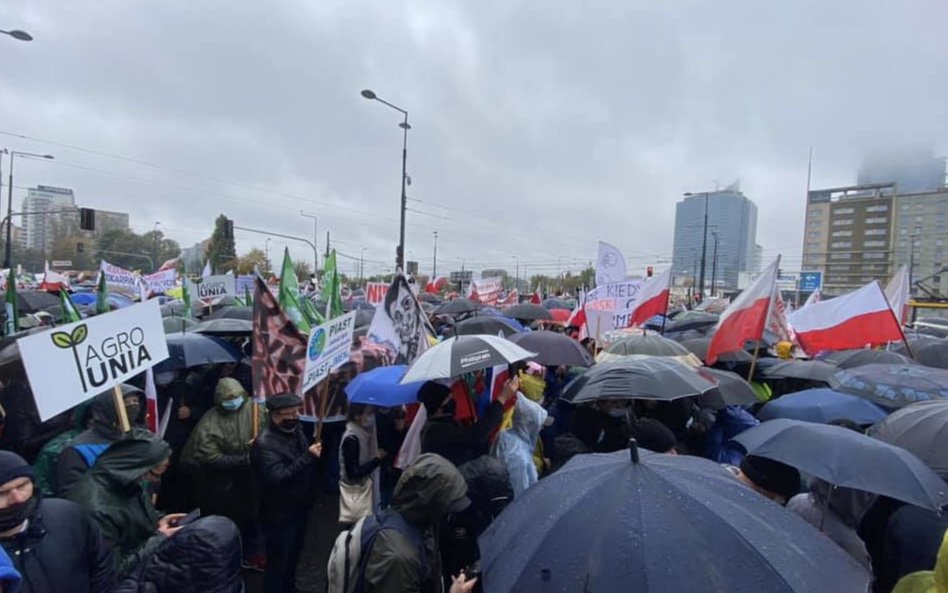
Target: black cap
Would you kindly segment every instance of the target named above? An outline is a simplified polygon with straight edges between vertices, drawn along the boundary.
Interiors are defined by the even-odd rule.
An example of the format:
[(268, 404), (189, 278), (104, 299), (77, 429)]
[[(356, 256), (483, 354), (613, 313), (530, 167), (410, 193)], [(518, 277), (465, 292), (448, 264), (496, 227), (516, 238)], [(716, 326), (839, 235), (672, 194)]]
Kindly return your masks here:
[(20, 456), (14, 452), (0, 450), (0, 486), (18, 478), (27, 477), (33, 480), (34, 476), (32, 467)]
[(434, 414), (451, 394), (450, 388), (442, 384), (428, 380), (421, 388), (418, 393), (417, 398), (424, 405), (429, 416)]
[(267, 399), (266, 404), (268, 411), (274, 411), (289, 408), (302, 406), (303, 400), (298, 395), (290, 393), (283, 393), (271, 397)]
[(778, 461), (749, 454), (741, 463), (740, 468), (742, 473), (758, 487), (788, 499), (799, 493), (801, 486), (801, 479), (799, 471), (793, 467)]

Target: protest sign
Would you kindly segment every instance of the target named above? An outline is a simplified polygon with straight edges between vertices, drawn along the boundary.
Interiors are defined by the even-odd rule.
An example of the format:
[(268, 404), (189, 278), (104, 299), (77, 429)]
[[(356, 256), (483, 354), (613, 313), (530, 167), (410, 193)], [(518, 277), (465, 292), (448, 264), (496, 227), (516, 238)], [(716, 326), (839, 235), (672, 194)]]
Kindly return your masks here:
[(643, 283), (642, 279), (636, 279), (602, 285), (588, 292), (585, 303), (586, 322), (589, 336), (598, 340), (600, 335), (605, 332), (627, 327), (632, 314), (634, 310), (637, 297)]
[(176, 270), (170, 269), (164, 271), (160, 271), (150, 275), (141, 277), (146, 290), (146, 295), (156, 295), (163, 294), (176, 287)]
[(596, 270), (596, 283), (601, 286), (613, 283), (619, 283), (625, 279), (627, 271), (625, 258), (619, 249), (611, 244), (599, 240)]
[(93, 396), (121, 383), (169, 357), (158, 300), (152, 300), (140, 304), (21, 338), (18, 344), (41, 421), (45, 421)]
[[(241, 275), (236, 277), (235, 282), (235, 293), (238, 298), (243, 298), (248, 294), (252, 294), (254, 290), (254, 275)], [(249, 303), (245, 303), (245, 305), (249, 305)]]
[(469, 286), (469, 295), (476, 293), (478, 302), (488, 306), (497, 306), (503, 286), (501, 277), (492, 277), (478, 280), (472, 280)]
[(192, 299), (196, 298), (202, 301), (209, 302), (222, 297), (227, 296), (236, 297), (236, 278), (232, 275), (226, 274), (224, 275), (215, 275), (199, 278), (189, 280), (190, 284), (190, 295)]
[(374, 305), (381, 304), (384, 300), (387, 291), (389, 287), (389, 283), (373, 282), (368, 282), (366, 288), (366, 301)]
[(301, 392), (305, 393), (328, 376), (330, 372), (337, 369), (349, 360), (355, 326), (355, 318), (356, 312), (352, 311), (316, 327), (311, 331), (307, 344), (307, 356)]
[(107, 291), (114, 292), (119, 292), (130, 296), (139, 294), (138, 281), (138, 275), (129, 270), (110, 264), (103, 260), (100, 266), (100, 273), (105, 276)]

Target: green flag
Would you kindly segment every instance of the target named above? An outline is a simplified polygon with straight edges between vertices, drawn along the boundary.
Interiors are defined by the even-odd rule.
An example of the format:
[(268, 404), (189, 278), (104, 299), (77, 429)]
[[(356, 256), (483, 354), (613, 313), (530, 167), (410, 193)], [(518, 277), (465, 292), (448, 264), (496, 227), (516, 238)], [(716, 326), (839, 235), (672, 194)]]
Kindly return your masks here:
[(182, 295), (185, 306), (184, 317), (187, 318), (192, 318), (192, 306), (190, 293), (189, 286), (190, 282), (188, 278), (184, 276), (182, 284)]
[(327, 305), (326, 312), (326, 318), (331, 319), (342, 315), (344, 311), (341, 296), (341, 286), (336, 263), (336, 253), (334, 249), (326, 259), (325, 257), (324, 270), (324, 282), (322, 292), (322, 299), (326, 301)]
[(111, 310), (108, 302), (108, 293), (105, 275), (104, 272), (100, 271), (99, 278), (97, 285), (96, 302), (96, 314), (108, 313)]
[(68, 293), (64, 289), (60, 289), (60, 294), (63, 323), (69, 323), (81, 321), (82, 317)]
[(280, 305), (286, 314), (302, 333), (308, 335), (311, 329), (311, 322), (300, 303), (300, 292), (299, 285), (288, 250), (285, 250), (279, 286), (278, 299)]
[(253, 302), (253, 300), (251, 292), (250, 287), (245, 285), (245, 303), (243, 303), (247, 306), (252, 306)]
[(4, 335), (10, 336), (19, 330), (18, 300), (17, 301), (16, 282), (13, 268), (11, 265), (7, 280), (4, 308), (5, 312)]

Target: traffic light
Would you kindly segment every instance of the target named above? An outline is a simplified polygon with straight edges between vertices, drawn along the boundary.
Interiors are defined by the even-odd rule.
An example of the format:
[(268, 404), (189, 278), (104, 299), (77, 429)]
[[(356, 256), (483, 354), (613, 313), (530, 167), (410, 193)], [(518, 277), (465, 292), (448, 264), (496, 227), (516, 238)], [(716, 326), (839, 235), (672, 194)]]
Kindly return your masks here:
[(84, 231), (95, 231), (95, 210), (90, 208), (79, 208), (80, 222), (80, 229)]
[(233, 220), (229, 219), (230, 218), (225, 218), (223, 227), (224, 237), (228, 239), (234, 239), (234, 227)]
[(649, 278), (653, 277), (653, 267), (651, 266), (647, 266), (647, 277)]

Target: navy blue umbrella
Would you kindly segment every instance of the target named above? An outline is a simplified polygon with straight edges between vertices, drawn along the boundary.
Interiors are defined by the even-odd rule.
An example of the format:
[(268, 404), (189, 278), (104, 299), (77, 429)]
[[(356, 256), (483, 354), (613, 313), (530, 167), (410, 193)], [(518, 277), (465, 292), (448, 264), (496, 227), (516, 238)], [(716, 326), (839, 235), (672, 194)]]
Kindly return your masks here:
[(762, 421), (783, 418), (826, 424), (842, 419), (850, 420), (861, 425), (873, 424), (885, 418), (887, 414), (886, 410), (873, 403), (858, 397), (826, 388), (814, 388), (784, 395), (765, 404), (758, 414), (758, 418)]
[(917, 365), (871, 364), (839, 371), (828, 380), (831, 388), (861, 397), (888, 408), (900, 408), (915, 402), (948, 398), (948, 371)]
[(191, 332), (187, 333), (174, 333), (166, 336), (169, 354), (169, 358), (156, 365), (156, 372), (160, 372), (209, 364), (238, 363), (243, 356), (240, 350), (235, 344), (211, 336)]
[(378, 367), (370, 371), (359, 374), (344, 388), (350, 403), (369, 404), (381, 407), (394, 407), (417, 402), (417, 394), (425, 382), (419, 382), (404, 384), (399, 384), (408, 369), (406, 365)]
[(718, 464), (696, 457), (660, 455), (639, 450), (640, 462), (632, 463), (628, 450), (606, 455), (577, 455), (562, 469), (532, 487), (507, 507), (480, 539), (484, 588), (486, 593), (557, 592), (767, 593), (786, 592), (830, 593), (867, 591), (869, 575), (843, 550), (796, 515), (751, 490)]

